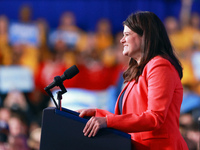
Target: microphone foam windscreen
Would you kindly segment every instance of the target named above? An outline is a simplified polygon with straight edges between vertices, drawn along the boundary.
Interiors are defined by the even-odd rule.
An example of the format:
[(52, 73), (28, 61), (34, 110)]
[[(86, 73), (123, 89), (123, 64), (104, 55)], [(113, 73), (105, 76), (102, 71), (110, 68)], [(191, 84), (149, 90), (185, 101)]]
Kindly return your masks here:
[(64, 75), (64, 81), (66, 79), (70, 79), (75, 76), (75, 75), (79, 73), (79, 71), (77, 67), (75, 66), (77, 65), (73, 65), (73, 66), (66, 70), (63, 75)]

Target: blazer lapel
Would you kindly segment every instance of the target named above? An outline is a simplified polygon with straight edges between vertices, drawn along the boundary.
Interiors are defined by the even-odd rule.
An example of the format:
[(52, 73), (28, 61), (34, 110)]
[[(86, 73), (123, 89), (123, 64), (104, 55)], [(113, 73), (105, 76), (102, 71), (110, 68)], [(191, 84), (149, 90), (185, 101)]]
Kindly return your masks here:
[(126, 101), (129, 94), (135, 83), (135, 80), (132, 80), (132, 81), (127, 84), (127, 85), (123, 90), (127, 89), (126, 90), (124, 94), (122, 106), (122, 112), (123, 110), (123, 109), (125, 102)]
[(115, 114), (120, 114), (119, 107), (119, 100), (122, 94), (127, 87), (130, 82), (128, 82), (124, 87), (123, 89), (120, 93), (117, 99), (117, 101), (115, 107)]
[(119, 99), (121, 96), (121, 95), (124, 91), (125, 90), (126, 90), (124, 96), (123, 97), (123, 101), (122, 108), (123, 108), (125, 101), (127, 98), (127, 96), (131, 90), (135, 82), (135, 80), (132, 81), (127, 83), (123, 89), (118, 97), (115, 108), (115, 114), (120, 114), (119, 109)]

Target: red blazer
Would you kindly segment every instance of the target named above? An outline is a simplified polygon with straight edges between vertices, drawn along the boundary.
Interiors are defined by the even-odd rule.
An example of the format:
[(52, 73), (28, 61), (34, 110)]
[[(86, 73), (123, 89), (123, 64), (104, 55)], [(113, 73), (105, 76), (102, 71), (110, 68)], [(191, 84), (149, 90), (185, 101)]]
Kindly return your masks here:
[(178, 73), (172, 64), (167, 60), (159, 56), (157, 56), (150, 60), (147, 64), (144, 69), (142, 74), (139, 78), (138, 83), (133, 80), (126, 85), (119, 96), (120, 97), (123, 91), (126, 89), (123, 99), (122, 114), (120, 114), (119, 109), (119, 98), (118, 98), (115, 109), (115, 115), (107, 111), (99, 109), (96, 109), (96, 116), (107, 116), (107, 127), (113, 128), (129, 133), (131, 136), (133, 145), (133, 149), (140, 150), (144, 150), (148, 149), (155, 150), (188, 150), (187, 145), (181, 135), (179, 131), (179, 119), (181, 103), (182, 103), (183, 89)]

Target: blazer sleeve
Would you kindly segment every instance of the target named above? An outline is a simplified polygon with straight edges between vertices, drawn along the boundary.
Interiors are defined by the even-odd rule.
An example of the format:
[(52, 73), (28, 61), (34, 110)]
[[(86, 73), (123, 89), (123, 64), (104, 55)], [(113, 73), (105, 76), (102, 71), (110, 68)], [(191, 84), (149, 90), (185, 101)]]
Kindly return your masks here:
[(114, 114), (108, 111), (100, 109), (96, 109), (96, 112), (95, 117), (106, 117), (108, 115), (114, 115)]
[[(166, 118), (168, 111), (169, 106), (172, 100), (173, 94), (175, 90), (175, 88), (177, 84), (177, 80), (181, 80), (180, 79), (176, 70), (175, 69), (168, 60), (163, 60), (163, 58), (161, 62), (161, 60), (154, 60), (147, 64), (145, 68), (143, 73), (146, 78), (147, 83), (148, 95), (148, 105), (147, 110), (140, 114), (131, 113), (119, 115), (113, 114), (107, 114), (107, 127), (111, 127), (122, 131), (131, 133), (132, 132), (150, 131), (160, 127), (164, 122)], [(138, 98), (138, 99), (142, 100), (142, 97)], [(130, 91), (133, 92), (135, 91)]]

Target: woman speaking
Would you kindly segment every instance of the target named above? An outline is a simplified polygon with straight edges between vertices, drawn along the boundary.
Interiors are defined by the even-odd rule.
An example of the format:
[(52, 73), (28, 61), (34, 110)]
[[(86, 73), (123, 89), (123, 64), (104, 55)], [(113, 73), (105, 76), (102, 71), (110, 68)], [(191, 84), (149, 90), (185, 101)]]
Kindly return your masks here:
[(183, 95), (183, 88), (181, 83), (182, 73), (182, 68), (179, 61), (175, 55), (163, 23), (154, 13), (145, 11), (143, 12), (137, 12), (129, 16), (123, 23), (124, 27), (122, 39), (120, 41), (124, 48), (123, 47), (122, 55), (130, 57), (129, 68), (123, 73), (124, 81), (127, 84), (121, 92), (116, 103), (115, 109), (115, 113), (113, 114), (105, 110), (97, 109), (86, 109), (78, 110), (80, 117), (88, 116), (92, 116), (85, 126), (83, 131), (84, 135), (90, 137), (96, 135), (99, 129), (107, 127), (120, 130), (130, 134), (132, 141), (132, 148), (138, 150), (143, 150), (147, 149), (154, 150), (188, 150), (187, 145), (179, 131), (179, 119), (180, 111)]

